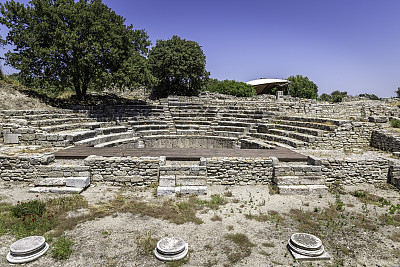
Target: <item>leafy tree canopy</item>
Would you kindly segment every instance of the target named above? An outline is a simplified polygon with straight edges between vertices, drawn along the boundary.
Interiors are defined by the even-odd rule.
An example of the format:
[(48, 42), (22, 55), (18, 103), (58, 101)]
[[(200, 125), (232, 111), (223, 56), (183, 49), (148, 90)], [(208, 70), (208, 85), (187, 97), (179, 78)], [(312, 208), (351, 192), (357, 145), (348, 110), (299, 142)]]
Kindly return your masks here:
[(398, 98), (400, 98), (400, 87), (397, 87), (399, 88), (395, 91)]
[(114, 12), (99, 0), (32, 0), (26, 5), (11, 0), (0, 5), (0, 23), (8, 27), (9, 31), (6, 42), (15, 46), (14, 52), (8, 51), (5, 56), (6, 63), (19, 70), (22, 81), (27, 85), (50, 86), (62, 90), (68, 87), (74, 88), (78, 99), (85, 99), (88, 87), (100, 90), (108, 86), (131, 86), (139, 83), (143, 84), (152, 82), (152, 77), (146, 66), (146, 55), (151, 44), (144, 30), (134, 30), (132, 25), (128, 26), (124, 25), (125, 19)]
[(289, 94), (293, 97), (299, 97), (303, 98), (316, 99), (318, 96), (318, 88), (316, 84), (308, 79), (308, 77), (304, 77), (301, 75), (297, 75), (295, 76), (290, 76), (287, 80), (291, 81), (289, 92)]
[(208, 91), (215, 92), (223, 94), (233, 95), (239, 97), (248, 97), (256, 95), (256, 92), (253, 86), (250, 85), (243, 82), (239, 82), (232, 80), (228, 80), (220, 81), (216, 79), (209, 79), (209, 80), (206, 85), (206, 90)]
[(165, 40), (157, 40), (156, 44), (151, 50), (149, 56), (149, 62), (153, 75), (158, 79), (158, 83), (155, 88), (154, 92), (157, 97), (162, 97), (173, 94), (180, 95), (197, 95), (199, 91), (204, 85), (209, 75), (205, 68), (206, 64), (206, 58), (198, 42), (186, 40), (174, 35), (171, 39)]
[(319, 98), (320, 100), (335, 103), (342, 102), (344, 97), (347, 96), (347, 92), (345, 91), (342, 92), (337, 90), (335, 91), (334, 91), (329, 95), (325, 93), (321, 94), (321, 96)]

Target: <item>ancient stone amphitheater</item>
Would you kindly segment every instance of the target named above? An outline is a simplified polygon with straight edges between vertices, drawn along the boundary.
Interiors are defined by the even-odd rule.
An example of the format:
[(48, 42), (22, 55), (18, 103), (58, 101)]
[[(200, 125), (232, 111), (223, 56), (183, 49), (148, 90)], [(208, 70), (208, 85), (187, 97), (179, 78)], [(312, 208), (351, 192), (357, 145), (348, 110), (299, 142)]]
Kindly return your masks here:
[(400, 117), (396, 99), (373, 101), (361, 99), (336, 104), (286, 97), (278, 99), (272, 96), (261, 96), (250, 98), (238, 98), (206, 93), (198, 97), (171, 97), (154, 101), (134, 101), (128, 105), (72, 106), (68, 109), (24, 110), (0, 110), (2, 151), (0, 158), (0, 176), (3, 181), (19, 181), (34, 184), (32, 192), (80, 192), (92, 182), (99, 182), (132, 186), (158, 185), (158, 194), (191, 193), (205, 194), (208, 186), (215, 184), (232, 185), (269, 184), (283, 194), (325, 194), (329, 183), (337, 182), (348, 184), (388, 182), (399, 187), (399, 165), (396, 152), (400, 151), (400, 144), (395, 131), (388, 130), (389, 119)]

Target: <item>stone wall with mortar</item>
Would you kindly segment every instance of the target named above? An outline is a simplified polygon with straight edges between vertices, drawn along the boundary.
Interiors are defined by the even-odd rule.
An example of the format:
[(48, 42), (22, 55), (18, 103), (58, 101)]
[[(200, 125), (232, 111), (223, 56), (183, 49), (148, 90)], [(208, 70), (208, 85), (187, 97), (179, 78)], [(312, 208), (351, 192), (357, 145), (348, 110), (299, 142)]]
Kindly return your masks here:
[(207, 173), (207, 181), (209, 184), (232, 185), (270, 184), (271, 184), (273, 172), (273, 162), (271, 158), (246, 158), (218, 157), (206, 159)]
[(139, 186), (148, 185), (158, 181), (158, 176), (160, 161), (160, 157), (108, 157), (94, 156), (94, 155), (86, 158), (84, 161), (85, 166), (88, 166), (91, 172), (91, 181), (96, 182), (108, 182), (121, 185), (122, 184), (126, 185)]
[(309, 164), (322, 166), (322, 173), (326, 178), (327, 183), (339, 182), (346, 185), (354, 185), (363, 183), (367, 183), (371, 184), (376, 183), (383, 183), (387, 182), (389, 167), (391, 165), (391, 161), (382, 158), (374, 159), (362, 160), (346, 158), (345, 159), (327, 158), (323, 158), (309, 157)]

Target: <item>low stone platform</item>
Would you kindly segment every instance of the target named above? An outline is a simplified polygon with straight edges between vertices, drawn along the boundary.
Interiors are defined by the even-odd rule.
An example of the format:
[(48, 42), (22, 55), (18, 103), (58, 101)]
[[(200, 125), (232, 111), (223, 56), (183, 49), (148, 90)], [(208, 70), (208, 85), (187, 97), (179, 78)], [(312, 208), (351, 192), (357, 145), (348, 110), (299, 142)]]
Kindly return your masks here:
[(275, 157), (282, 162), (307, 162), (308, 157), (299, 153), (293, 151), (289, 149), (281, 147), (277, 147), (272, 149), (185, 149), (163, 148), (130, 148), (108, 147), (99, 147), (77, 146), (76, 147), (68, 148), (54, 153), (56, 159), (83, 159), (91, 155), (107, 157), (119, 157), (123, 156), (140, 157), (149, 157), (166, 156), (166, 160), (185, 160), (189, 161), (196, 160), (200, 160), (200, 158), (225, 157), (264, 158)]

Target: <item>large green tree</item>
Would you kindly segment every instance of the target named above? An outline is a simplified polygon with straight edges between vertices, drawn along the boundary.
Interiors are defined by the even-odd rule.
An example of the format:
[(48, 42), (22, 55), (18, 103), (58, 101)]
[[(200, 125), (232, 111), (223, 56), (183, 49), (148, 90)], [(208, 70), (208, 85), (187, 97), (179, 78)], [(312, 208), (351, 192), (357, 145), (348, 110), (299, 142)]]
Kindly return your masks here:
[(316, 99), (318, 96), (318, 88), (316, 84), (308, 79), (308, 77), (304, 77), (301, 75), (298, 75), (294, 76), (290, 76), (287, 80), (291, 81), (289, 93), (292, 97), (299, 97), (303, 98)]
[(0, 23), (5, 25), (10, 29), (6, 41), (15, 46), (14, 51), (7, 52), (5, 56), (6, 63), (19, 70), (20, 77), (26, 84), (49, 85), (62, 90), (69, 87), (74, 88), (78, 99), (84, 99), (89, 88), (100, 90), (108, 86), (130, 86), (140, 83), (146, 83), (151, 81), (152, 77), (146, 66), (148, 49), (151, 44), (144, 30), (134, 30), (132, 25), (126, 27), (124, 18), (118, 15), (99, 0), (31, 0), (26, 6), (13, 0), (0, 5)]
[(205, 68), (206, 64), (206, 58), (198, 42), (186, 40), (174, 35), (170, 40), (157, 40), (156, 44), (151, 50), (149, 54), (149, 63), (153, 74), (158, 80), (158, 84), (155, 88), (156, 95), (160, 97), (172, 94), (183, 95), (197, 95), (199, 91), (204, 85), (209, 75)]

